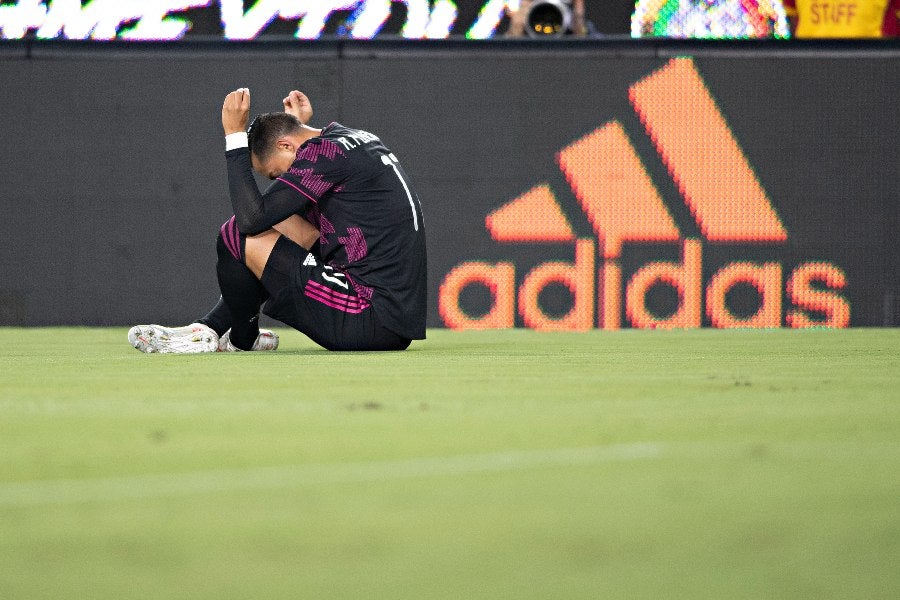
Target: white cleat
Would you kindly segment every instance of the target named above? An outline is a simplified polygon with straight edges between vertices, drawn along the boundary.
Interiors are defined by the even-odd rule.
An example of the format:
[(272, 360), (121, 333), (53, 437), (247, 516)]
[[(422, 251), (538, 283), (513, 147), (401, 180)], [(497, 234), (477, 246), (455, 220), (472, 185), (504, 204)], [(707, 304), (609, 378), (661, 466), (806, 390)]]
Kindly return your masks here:
[[(252, 351), (273, 351), (277, 350), (279, 343), (279, 336), (273, 331), (261, 328), (259, 334), (252, 347)], [(230, 329), (221, 336), (218, 345), (218, 351), (223, 352), (238, 352), (243, 351), (231, 344), (230, 335)]]
[(143, 353), (159, 353), (192, 354), (214, 352), (218, 349), (219, 338), (215, 331), (203, 324), (195, 323), (184, 327), (166, 327), (154, 324), (148, 325), (138, 325), (131, 328), (128, 333), (128, 339), (132, 346)]

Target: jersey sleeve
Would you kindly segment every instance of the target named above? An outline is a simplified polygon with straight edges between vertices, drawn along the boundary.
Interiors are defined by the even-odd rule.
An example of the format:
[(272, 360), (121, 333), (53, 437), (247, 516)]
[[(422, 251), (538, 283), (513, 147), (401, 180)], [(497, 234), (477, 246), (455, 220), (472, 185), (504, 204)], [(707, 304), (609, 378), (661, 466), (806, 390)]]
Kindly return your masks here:
[(229, 192), (238, 230), (245, 235), (255, 235), (271, 228), (293, 214), (305, 214), (310, 202), (298, 196), (294, 190), (282, 182), (276, 180), (264, 193), (260, 193), (253, 176), (249, 150), (245, 148), (238, 148), (226, 152)]
[(238, 230), (245, 235), (254, 235), (265, 231), (293, 214), (304, 213), (309, 203), (302, 200), (288, 187), (276, 181), (264, 193), (260, 192), (253, 175), (249, 149), (244, 147), (226, 151), (226, 157), (229, 191)]

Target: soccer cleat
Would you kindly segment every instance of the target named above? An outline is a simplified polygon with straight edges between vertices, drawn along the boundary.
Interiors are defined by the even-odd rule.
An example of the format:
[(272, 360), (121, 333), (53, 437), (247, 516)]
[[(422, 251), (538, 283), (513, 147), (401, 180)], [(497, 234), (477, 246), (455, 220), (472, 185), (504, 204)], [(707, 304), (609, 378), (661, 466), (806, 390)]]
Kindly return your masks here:
[(143, 353), (161, 353), (190, 354), (214, 352), (218, 349), (219, 338), (215, 331), (205, 325), (195, 323), (187, 326), (171, 328), (153, 324), (133, 326), (128, 333), (128, 339), (132, 346)]
[[(251, 349), (253, 351), (274, 351), (278, 348), (279, 342), (279, 336), (273, 331), (260, 328), (258, 336)], [(223, 352), (238, 352), (243, 351), (231, 344), (230, 335), (230, 329), (221, 336), (218, 345), (218, 351)]]

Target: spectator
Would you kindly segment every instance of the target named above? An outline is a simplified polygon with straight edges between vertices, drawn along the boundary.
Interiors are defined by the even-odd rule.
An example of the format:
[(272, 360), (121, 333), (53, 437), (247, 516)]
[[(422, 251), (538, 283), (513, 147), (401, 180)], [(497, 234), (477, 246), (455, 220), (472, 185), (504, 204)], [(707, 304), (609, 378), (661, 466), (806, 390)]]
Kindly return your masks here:
[(900, 0), (783, 0), (794, 36), (798, 38), (883, 38), (900, 36)]
[(631, 37), (712, 38), (710, 39), (789, 37), (789, 28), (782, 0), (638, 0), (632, 18)]
[[(507, 37), (521, 37), (525, 34), (528, 27), (528, 16), (531, 10), (532, 5), (536, 3), (532, 0), (520, 0), (519, 6), (518, 10), (510, 11), (510, 24), (506, 34)], [(566, 33), (572, 35), (584, 37), (588, 34), (588, 23), (585, 18), (585, 11), (584, 0), (562, 0), (571, 6), (571, 21), (570, 26)]]

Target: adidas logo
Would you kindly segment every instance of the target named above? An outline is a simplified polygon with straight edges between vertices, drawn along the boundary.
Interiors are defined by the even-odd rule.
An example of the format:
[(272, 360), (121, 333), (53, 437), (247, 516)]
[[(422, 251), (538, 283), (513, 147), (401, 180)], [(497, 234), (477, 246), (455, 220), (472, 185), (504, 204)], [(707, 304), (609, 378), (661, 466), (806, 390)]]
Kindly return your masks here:
[[(443, 278), (438, 300), (440, 314), (447, 327), (459, 329), (507, 328), (515, 326), (516, 311), (526, 327), (542, 330), (586, 330), (597, 326), (611, 331), (623, 327), (623, 315), (633, 328), (694, 328), (707, 323), (719, 328), (804, 327), (848, 327), (851, 307), (840, 292), (847, 284), (842, 269), (825, 261), (804, 262), (786, 276), (782, 263), (741, 261), (724, 265), (703, 284), (703, 239), (684, 238), (620, 122), (613, 119), (559, 151), (555, 159), (597, 238), (578, 238), (549, 184), (543, 182), (486, 216), (485, 226), (496, 242), (574, 244), (575, 263), (549, 262), (534, 267), (523, 277), (516, 291), (516, 266), (511, 262), (467, 262), (456, 266)], [(787, 244), (787, 231), (691, 59), (678, 57), (629, 88), (629, 99), (707, 244)], [(682, 262), (655, 261), (640, 268), (625, 283), (620, 261), (625, 243), (680, 243)], [(551, 283), (567, 287), (573, 299), (571, 309), (561, 317), (547, 315), (539, 303), (539, 295)], [(658, 285), (670, 286), (678, 292), (678, 307), (670, 314), (658, 315), (646, 307), (648, 290)], [(758, 307), (754, 314), (737, 314), (728, 306), (727, 294), (738, 285), (753, 286), (758, 294)], [(460, 304), (460, 293), (471, 284), (486, 287), (493, 303), (484, 314), (471, 315)], [(785, 313), (785, 298), (791, 304)]]
[(308, 266), (315, 267), (317, 266), (317, 262), (314, 256), (310, 253), (308, 253), (302, 264), (302, 266)]

